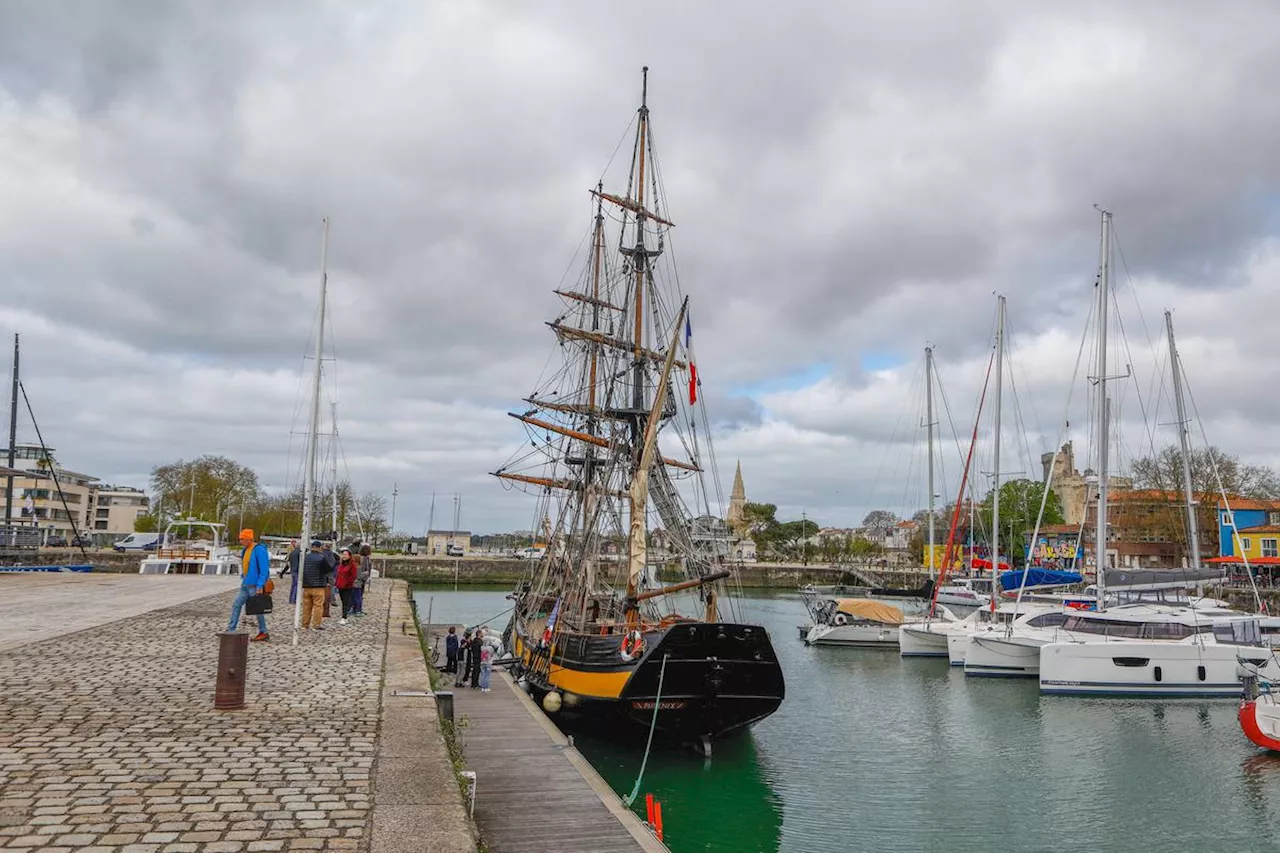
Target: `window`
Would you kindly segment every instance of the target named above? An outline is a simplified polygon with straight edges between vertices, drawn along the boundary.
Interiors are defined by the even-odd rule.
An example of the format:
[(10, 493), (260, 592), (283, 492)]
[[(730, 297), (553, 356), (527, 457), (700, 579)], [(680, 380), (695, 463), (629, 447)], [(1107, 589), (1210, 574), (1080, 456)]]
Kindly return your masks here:
[(1271, 525), (1280, 525), (1280, 511), (1272, 511), (1268, 513), (1268, 523)]
[(1222, 514), (1222, 525), (1230, 527), (1234, 525), (1233, 514), (1229, 511), (1224, 511)]
[(1027, 625), (1031, 627), (1055, 627), (1063, 625), (1067, 617), (1065, 613), (1050, 613), (1037, 616), (1028, 621)]
[(1262, 538), (1260, 544), (1263, 557), (1275, 557), (1280, 556), (1280, 551), (1277, 547), (1277, 539), (1273, 538)]
[(1241, 546), (1241, 550), (1248, 552), (1252, 547), (1251, 538), (1241, 537), (1240, 540)]

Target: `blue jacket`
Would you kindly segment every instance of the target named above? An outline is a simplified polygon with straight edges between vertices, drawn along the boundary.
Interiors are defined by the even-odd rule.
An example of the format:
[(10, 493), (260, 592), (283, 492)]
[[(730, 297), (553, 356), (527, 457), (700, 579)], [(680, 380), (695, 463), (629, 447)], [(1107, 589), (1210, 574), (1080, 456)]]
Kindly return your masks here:
[[(253, 550), (249, 560), (248, 570), (244, 573), (242, 581), (242, 588), (264, 587), (270, 575), (270, 569), (268, 548), (260, 542), (253, 546)], [(243, 564), (244, 554), (242, 550), (241, 559)]]

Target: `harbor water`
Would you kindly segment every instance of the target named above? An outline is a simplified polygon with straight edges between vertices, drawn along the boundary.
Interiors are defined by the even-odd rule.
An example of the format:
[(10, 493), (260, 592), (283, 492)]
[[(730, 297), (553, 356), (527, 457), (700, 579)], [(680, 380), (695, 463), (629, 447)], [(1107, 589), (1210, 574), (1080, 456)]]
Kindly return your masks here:
[[(667, 845), (675, 852), (816, 853), (823, 851), (1047, 851), (1068, 848), (1095, 851), (1280, 851), (1280, 757), (1260, 752), (1244, 738), (1235, 719), (1236, 703), (1193, 701), (1146, 702), (1040, 696), (1034, 680), (968, 679), (944, 660), (901, 659), (895, 651), (806, 647), (797, 635), (806, 614), (797, 594), (748, 597), (747, 614), (769, 630), (787, 679), (787, 697), (780, 710), (743, 737), (717, 744), (710, 762), (680, 750), (654, 750), (640, 789), (661, 801)], [(506, 590), (454, 590), (415, 589), (420, 617), (471, 625), (485, 621), (499, 632), (506, 623)], [(618, 793), (629, 793), (640, 768), (641, 750), (578, 734), (576, 744)]]

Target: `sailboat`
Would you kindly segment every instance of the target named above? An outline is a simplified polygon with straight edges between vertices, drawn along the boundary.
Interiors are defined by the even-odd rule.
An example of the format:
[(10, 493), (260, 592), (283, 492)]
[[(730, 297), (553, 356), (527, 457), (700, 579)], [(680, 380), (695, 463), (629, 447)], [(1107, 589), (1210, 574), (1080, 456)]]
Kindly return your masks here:
[[(536, 518), (546, 519), (546, 550), (517, 588), (505, 644), (514, 654), (516, 674), (551, 712), (592, 720), (627, 720), (674, 741), (699, 744), (708, 755), (713, 741), (743, 730), (776, 711), (785, 696), (784, 678), (767, 630), (744, 620), (728, 586), (732, 532), (713, 511), (703, 459), (715, 462), (694, 358), (688, 298), (682, 296), (667, 247), (672, 223), (665, 212), (661, 172), (655, 159), (647, 98), (646, 67), (627, 187), (620, 195), (595, 187), (589, 256), (575, 289), (556, 289), (565, 308), (548, 326), (558, 338), (562, 361), (512, 416), (528, 428), (529, 445), (493, 475), (539, 496)], [(609, 252), (608, 222), (616, 223), (616, 259)]]
[[(1107, 376), (1107, 314), (1110, 296), (1112, 214), (1102, 210), (1101, 258), (1098, 285), (1098, 338), (1094, 404), (1099, 465), (1094, 533), (1097, 575), (1097, 612), (1082, 612), (1069, 616), (1050, 638), (1027, 634), (1020, 646), (1028, 652), (1038, 645), (1038, 674), (1041, 693), (1077, 695), (1188, 697), (1235, 697), (1242, 691), (1242, 675), (1249, 672), (1274, 678), (1280, 669), (1269, 648), (1263, 648), (1260, 617), (1231, 610), (1204, 597), (1173, 604), (1135, 600), (1110, 607), (1106, 589), (1119, 572), (1108, 570), (1107, 535), (1111, 401), (1108, 383), (1120, 377)], [(1183, 397), (1183, 375), (1169, 311), (1165, 314), (1181, 450), (1183, 489), (1191, 568), (1187, 572), (1165, 571), (1165, 584), (1154, 581), (1155, 572), (1139, 572), (1134, 585), (1148, 588), (1201, 585), (1222, 571), (1202, 571), (1190, 465), (1189, 421)]]
[[(311, 402), (305, 454), (301, 542), (304, 549), (310, 543), (318, 526), (317, 519), (318, 508), (316, 498), (317, 469), (322, 387), (322, 375), (325, 319), (327, 304), (327, 262), (329, 239), (329, 221), (327, 217), (323, 220), (323, 231), (320, 268), (319, 315), (311, 387)], [(292, 643), (296, 646), (299, 641), (303, 596), (300, 589), (295, 601)], [(333, 430), (336, 436), (336, 422)], [(336, 477), (334, 487), (336, 494)]]

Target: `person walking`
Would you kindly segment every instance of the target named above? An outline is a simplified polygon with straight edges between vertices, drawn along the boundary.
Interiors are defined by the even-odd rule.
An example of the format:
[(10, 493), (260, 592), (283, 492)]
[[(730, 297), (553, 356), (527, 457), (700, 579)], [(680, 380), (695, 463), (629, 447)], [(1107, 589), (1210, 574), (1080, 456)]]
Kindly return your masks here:
[(338, 565), (335, 584), (341, 599), (342, 615), (339, 625), (348, 625), (348, 618), (351, 612), (354, 598), (354, 590), (358, 573), (358, 564), (354, 559), (350, 549), (344, 548), (341, 552), (341, 559)]
[(291, 540), (291, 550), (287, 556), (285, 568), (281, 572), (281, 577), (286, 574), (291, 574), (291, 589), (289, 599), (289, 604), (296, 604), (299, 585), (300, 566), (302, 555), (298, 540)]
[[(243, 610), (250, 596), (260, 594), (270, 577), (269, 553), (265, 545), (255, 542), (254, 530), (245, 528), (240, 534), (240, 541), (244, 549), (241, 556), (242, 564), (242, 582), (238, 593), (233, 603), (227, 630), (228, 634), (237, 630)], [(257, 614), (258, 632), (255, 636), (251, 637), (251, 641), (269, 641), (269, 636), (265, 614)]]
[(322, 551), (322, 543), (318, 540), (312, 540), (310, 550), (303, 562), (301, 578), (303, 600), (301, 623), (302, 629), (324, 630), (322, 624), (324, 607), (331, 571), (329, 562)]
[(472, 642), (468, 649), (467, 662), (468, 678), (472, 689), (480, 689), (481, 659), (481, 653), (483, 646), (483, 629), (478, 628), (473, 636)]
[(355, 606), (354, 611), (357, 616), (364, 617), (363, 606), (364, 594), (371, 578), (372, 567), (371, 546), (364, 544), (359, 547), (357, 552), (359, 556), (359, 567), (354, 599)]
[(443, 672), (457, 674), (459, 651), (460, 645), (455, 626), (449, 626), (446, 638), (446, 664)]
[(470, 668), (470, 658), (473, 642), (471, 629), (466, 629), (460, 644), (459, 653), (461, 666), (458, 669), (455, 680), (455, 687), (460, 688), (464, 686), (467, 680)]
[(486, 643), (482, 643), (480, 651), (480, 660), (479, 689), (483, 692), (490, 692), (489, 686), (492, 668), (492, 662), (494, 655), (492, 646)]
[(324, 600), (323, 610), (323, 614), (326, 619), (330, 616), (331, 605), (333, 597), (333, 576), (336, 572), (338, 557), (333, 552), (331, 542), (325, 542), (323, 546), (323, 555), (328, 563), (330, 574), (330, 582), (327, 588), (327, 594)]

